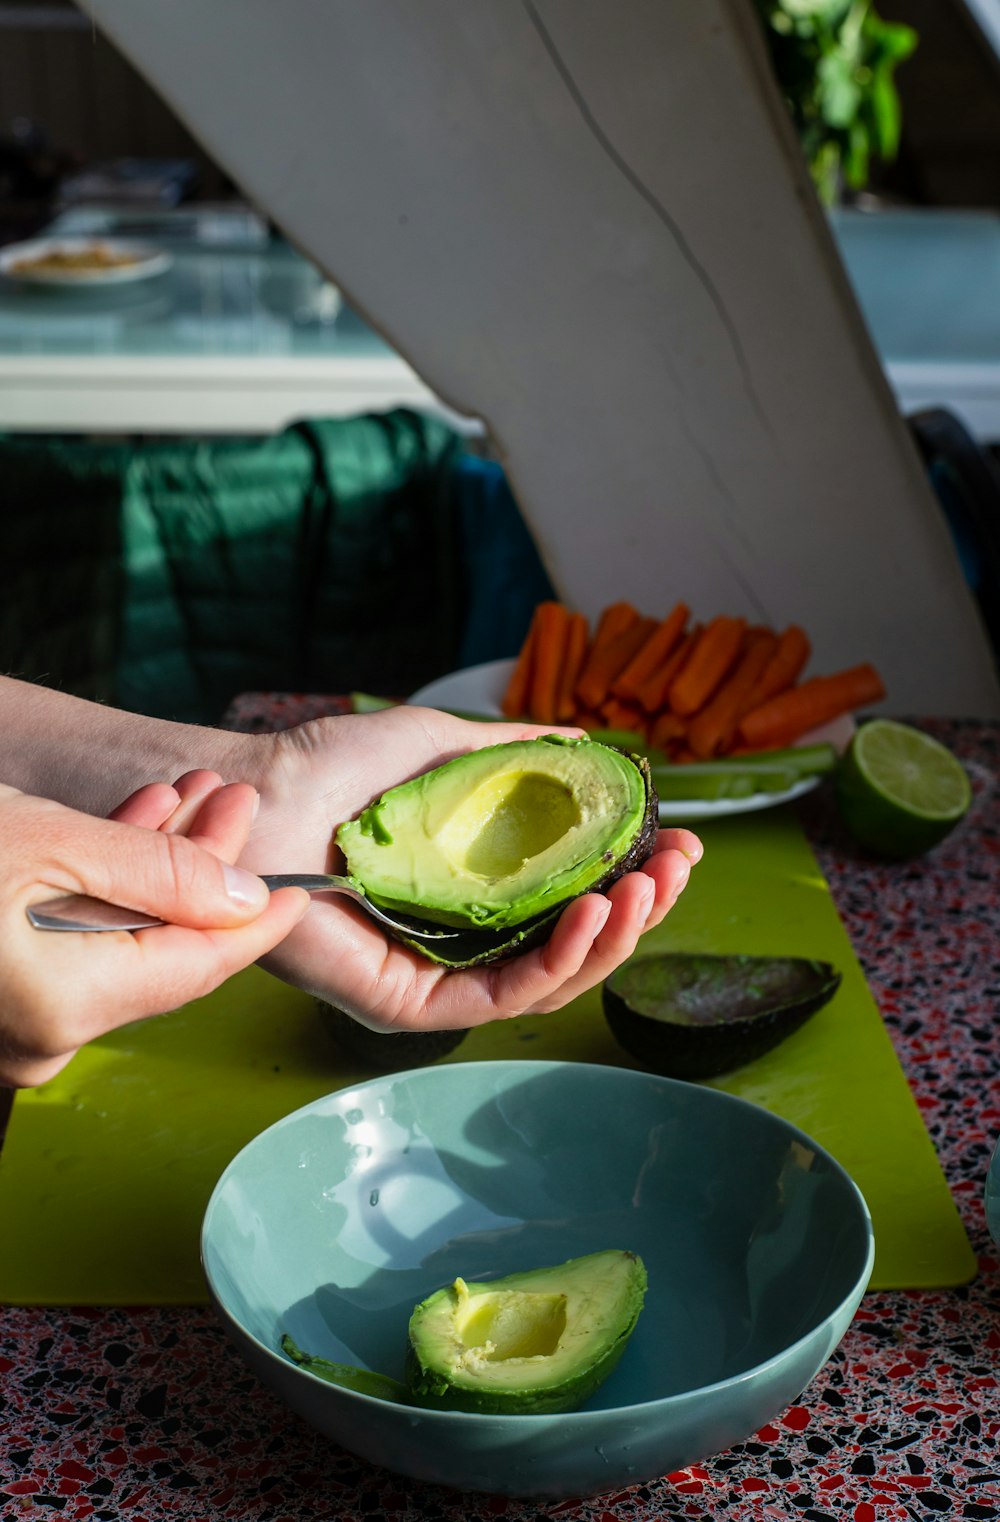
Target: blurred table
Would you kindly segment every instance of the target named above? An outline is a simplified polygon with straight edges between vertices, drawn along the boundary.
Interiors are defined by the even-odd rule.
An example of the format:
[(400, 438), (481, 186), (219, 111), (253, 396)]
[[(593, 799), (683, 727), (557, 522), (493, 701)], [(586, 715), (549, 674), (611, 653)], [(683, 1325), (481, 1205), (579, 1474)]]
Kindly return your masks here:
[(907, 414), (924, 407), (943, 406), (955, 412), (974, 435), (987, 444), (1000, 441), (1000, 215), (994, 212), (883, 208), (867, 211), (840, 208), (833, 211), (829, 220), (849, 277), (901, 410)]
[[(192, 205), (170, 211), (146, 214), (87, 207), (63, 213), (44, 232), (51, 236), (133, 237), (162, 246), (174, 256), (171, 270), (151, 280), (87, 291), (39, 289), (0, 280), (0, 429), (27, 431), (196, 433), (273, 431), (300, 417), (342, 415), (404, 404), (439, 411), (464, 430), (477, 431), (477, 423), (452, 412), (311, 264), (246, 209)], [(904, 414), (926, 406), (948, 406), (985, 442), (1000, 442), (1000, 215), (983, 211), (837, 208), (830, 213), (831, 228), (885, 371)]]
[[(6, 1429), (0, 1452), (0, 1493), (7, 1517), (71, 1519), (224, 1522), (534, 1522), (552, 1516), (571, 1522), (662, 1522), (662, 1518), (744, 1522), (926, 1522), (930, 1518), (1000, 1519), (1000, 1260), (986, 1229), (981, 1195), (994, 1138), (1000, 1131), (1000, 1023), (996, 1018), (1000, 935), (999, 723), (917, 721), (956, 750), (972, 774), (976, 800), (969, 816), (946, 843), (921, 862), (889, 867), (860, 857), (843, 836), (827, 792), (813, 793), (797, 806), (921, 1108), (979, 1261), (973, 1283), (950, 1291), (868, 1293), (841, 1347), (797, 1402), (746, 1441), (675, 1474), (616, 1494), (554, 1505), (458, 1494), (408, 1481), (337, 1450), (291, 1415), (250, 1376), (209, 1308), (107, 1309), (6, 1308), (0, 1316), (0, 1402)], [(345, 700), (298, 694), (247, 694), (225, 716), (229, 728), (286, 728), (306, 717), (346, 711)]]
[(36, 287), (0, 278), (0, 430), (105, 433), (251, 433), (275, 431), (304, 416), (340, 416), (404, 405), (443, 413), (458, 426), (473, 427), (442, 404), (402, 358), (348, 305), (318, 270), (249, 211), (192, 205), (172, 211), (141, 213), (84, 208), (63, 213), (39, 236), (128, 238), (158, 246), (172, 255), (171, 268), (147, 279), (86, 290)]

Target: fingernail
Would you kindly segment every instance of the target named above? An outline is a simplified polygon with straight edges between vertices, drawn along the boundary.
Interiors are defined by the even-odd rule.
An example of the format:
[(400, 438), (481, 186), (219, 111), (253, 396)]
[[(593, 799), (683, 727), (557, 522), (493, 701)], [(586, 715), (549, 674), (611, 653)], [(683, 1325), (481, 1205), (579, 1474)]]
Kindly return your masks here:
[(599, 913), (598, 920), (594, 933), (596, 935), (603, 929), (610, 915), (612, 906), (609, 900), (605, 899), (602, 905)]
[(252, 808), (252, 819), (256, 820), (260, 809), (261, 801), (261, 797), (259, 792), (255, 792)]
[(703, 853), (703, 846), (699, 843), (697, 847), (687, 850), (682, 850), (682, 854), (693, 864), (697, 863), (701, 860)]
[(224, 863), (223, 872), (228, 898), (241, 906), (254, 907), (260, 904), (262, 895), (267, 890), (259, 877), (243, 869)]

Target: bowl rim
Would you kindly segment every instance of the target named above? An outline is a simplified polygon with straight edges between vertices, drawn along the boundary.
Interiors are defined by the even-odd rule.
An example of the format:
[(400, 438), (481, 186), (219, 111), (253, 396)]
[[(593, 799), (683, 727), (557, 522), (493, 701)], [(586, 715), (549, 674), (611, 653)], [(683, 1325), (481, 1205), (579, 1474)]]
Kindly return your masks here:
[[(822, 1145), (794, 1123), (753, 1101), (704, 1084), (614, 1065), (545, 1059), (489, 1059), (481, 1061), (458, 1061), (379, 1074), (318, 1097), (268, 1125), (236, 1152), (223, 1169), (205, 1206), (200, 1235), (200, 1262), (214, 1307), (237, 1332), (278, 1367), (304, 1377), (317, 1386), (350, 1400), (373, 1404), (380, 1409), (396, 1406), (409, 1413), (417, 1411), (424, 1417), (476, 1423), (501, 1420), (507, 1427), (513, 1422), (565, 1421), (607, 1423), (608, 1418), (679, 1407), (694, 1397), (734, 1389), (778, 1366), (807, 1344), (847, 1306), (853, 1304), (852, 1317), (869, 1284), (874, 1264), (875, 1242), (871, 1213), (861, 1189), (840, 1162)], [(480, 1413), (408, 1405), (327, 1382), (268, 1345), (242, 1324), (223, 1301), (208, 1266), (206, 1252), (211, 1216), (234, 1165), (267, 1135), (309, 1113), (330, 1100), (385, 1083), (468, 1068), (540, 1074), (557, 1070), (596, 1070), (671, 1089), (696, 1090), (715, 1102), (754, 1112), (818, 1154), (847, 1187), (847, 1196), (855, 1204), (865, 1237), (864, 1263), (847, 1294), (806, 1332), (769, 1357), (723, 1379), (648, 1400), (589, 1410), (585, 1408), (565, 1413)]]

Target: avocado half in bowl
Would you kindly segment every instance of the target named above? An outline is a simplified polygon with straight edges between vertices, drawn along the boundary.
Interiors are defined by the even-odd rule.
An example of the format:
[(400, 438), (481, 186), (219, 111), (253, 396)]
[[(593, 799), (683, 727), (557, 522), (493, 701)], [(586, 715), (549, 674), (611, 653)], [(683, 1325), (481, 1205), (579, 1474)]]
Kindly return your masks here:
[[(211, 1295), (241, 1356), (280, 1400), (342, 1448), (411, 1478), (469, 1492), (555, 1498), (597, 1495), (664, 1476), (744, 1440), (798, 1399), (845, 1333), (872, 1272), (873, 1238), (865, 1200), (844, 1170), (816, 1141), (768, 1110), (714, 1089), (602, 1064), (519, 1060), (446, 1063), (374, 1078), (313, 1101), (260, 1133), (227, 1165), (207, 1205), (201, 1253)], [(486, 1363), (474, 1409), (456, 1409), (450, 1394)], [(551, 1409), (571, 1381), (582, 1382), (576, 1409)], [(518, 1398), (497, 1409), (497, 1387)], [(514, 1291), (514, 1317), (500, 1315)]]
[[(384, 793), (335, 832), (349, 875), (362, 886), (369, 900), (402, 920), (398, 939), (433, 960), (452, 967), (468, 967), (513, 955), (547, 938), (564, 906), (583, 893), (603, 890), (651, 855), (658, 831), (658, 802), (647, 759), (589, 739), (551, 735), (485, 747), (455, 758)], [(413, 928), (450, 927), (458, 933), (438, 945), (407, 936), (406, 924)]]

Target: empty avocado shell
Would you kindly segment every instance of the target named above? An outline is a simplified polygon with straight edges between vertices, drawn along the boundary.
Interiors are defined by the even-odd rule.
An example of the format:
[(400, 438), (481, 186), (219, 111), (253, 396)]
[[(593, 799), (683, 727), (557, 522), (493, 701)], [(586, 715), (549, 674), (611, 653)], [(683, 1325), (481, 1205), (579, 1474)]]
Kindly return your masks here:
[(646, 1068), (667, 1076), (690, 1080), (709, 1079), (743, 1066), (774, 1048), (834, 996), (842, 977), (833, 965), (812, 958), (679, 953), (632, 957), (603, 983), (602, 1000), (607, 1022), (618, 1043)]

